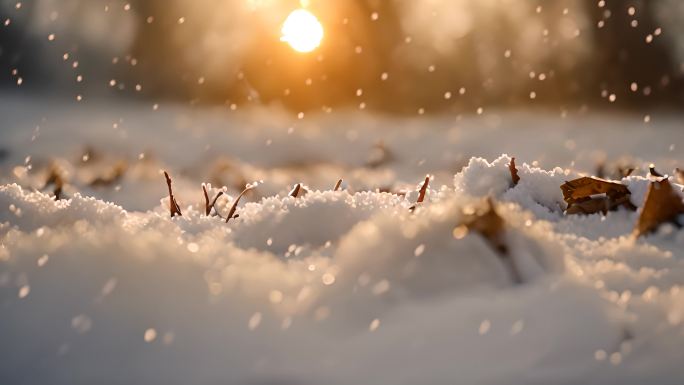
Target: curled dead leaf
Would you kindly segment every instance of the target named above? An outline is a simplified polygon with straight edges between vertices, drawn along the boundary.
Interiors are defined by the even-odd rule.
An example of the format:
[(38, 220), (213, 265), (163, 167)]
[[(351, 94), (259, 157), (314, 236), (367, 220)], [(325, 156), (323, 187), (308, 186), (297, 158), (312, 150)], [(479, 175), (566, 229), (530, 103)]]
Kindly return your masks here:
[[(461, 224), (454, 229), (454, 236), (458, 238), (462, 237), (464, 227), (469, 232), (476, 232), (481, 235), (507, 265), (512, 280), (516, 283), (523, 283), (522, 277), (518, 268), (514, 261), (509, 254), (509, 250), (504, 238), (506, 226), (504, 219), (498, 214), (491, 198), (487, 198), (484, 203), (465, 213)], [(456, 236), (458, 231), (458, 237)]]
[(647, 234), (654, 231), (662, 224), (668, 222), (680, 225), (677, 221), (678, 217), (684, 213), (684, 203), (680, 194), (676, 192), (667, 178), (658, 181), (654, 181), (650, 183), (644, 202), (641, 213), (637, 222), (634, 232), (637, 237)]
[(591, 177), (581, 177), (565, 183), (560, 186), (564, 197), (564, 200), (567, 204), (566, 214), (588, 214), (600, 212), (605, 213), (616, 209), (621, 206), (635, 211), (635, 207), (630, 200), (631, 193), (627, 187), (619, 183), (606, 181), (602, 179)]

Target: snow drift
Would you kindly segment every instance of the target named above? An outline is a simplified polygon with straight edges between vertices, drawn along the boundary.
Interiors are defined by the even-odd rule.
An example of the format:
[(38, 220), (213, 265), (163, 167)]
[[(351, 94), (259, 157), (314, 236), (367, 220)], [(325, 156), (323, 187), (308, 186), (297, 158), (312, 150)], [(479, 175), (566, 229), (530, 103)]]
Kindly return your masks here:
[[(490, 162), (476, 157), (453, 179), (453, 185), (431, 186), (425, 202), (411, 213), (415, 191), (402, 196), (382, 192), (312, 191), (297, 199), (281, 193), (240, 204), (236, 221), (205, 216), (198, 206), (183, 206), (183, 216), (170, 219), (166, 199), (150, 211), (132, 211), (79, 193), (58, 202), (46, 194), (7, 184), (0, 186), (0, 358), (0, 382), (15, 384), (163, 383), (192, 384), (448, 384), (459, 383), (516, 384), (580, 383), (595, 384), (676, 384), (682, 378), (684, 301), (684, 233), (666, 224), (655, 234), (636, 240), (630, 234), (639, 212), (620, 211), (586, 216), (563, 216), (560, 184), (577, 175), (559, 168), (548, 171), (525, 164), (519, 167), (521, 182), (511, 189), (507, 155)], [(490, 196), (506, 224), (505, 240), (524, 281), (514, 285), (505, 264), (482, 236), (472, 232), (456, 238), (452, 232), (467, 208)], [(640, 207), (649, 179), (636, 176), (621, 180), (631, 189), (633, 202)], [(217, 208), (224, 213), (231, 199), (224, 200)]]

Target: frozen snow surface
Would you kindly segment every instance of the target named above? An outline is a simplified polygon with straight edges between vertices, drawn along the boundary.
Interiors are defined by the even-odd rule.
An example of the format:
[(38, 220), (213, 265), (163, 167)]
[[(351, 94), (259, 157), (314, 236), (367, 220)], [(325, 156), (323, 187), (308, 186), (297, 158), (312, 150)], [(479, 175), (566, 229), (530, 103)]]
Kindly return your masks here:
[[(0, 384), (536, 384), (681, 384), (684, 374), (684, 231), (666, 224), (650, 236), (634, 239), (631, 234), (639, 212), (620, 211), (586, 216), (565, 216), (560, 184), (593, 170), (598, 161), (656, 162), (663, 172), (684, 163), (675, 146), (684, 142), (675, 116), (646, 124), (634, 117), (535, 117), (509, 113), (403, 120), (354, 114), (297, 118), (278, 111), (232, 113), (175, 107), (95, 106), (85, 109), (37, 103), (35, 108), (21, 108), (21, 98), (0, 103), (0, 113), (8, 118), (0, 133), (1, 166), (0, 205)], [(478, 233), (453, 234), (462, 216), (489, 196), (505, 223), (504, 241), (524, 283), (514, 284), (509, 267)], [(227, 186), (215, 209), (224, 216), (245, 182), (260, 182), (240, 203), (235, 220), (205, 215), (200, 182), (211, 182), (210, 196)], [(65, 177), (64, 199), (55, 201), (44, 184), (49, 167), (58, 167)], [(160, 169), (170, 171), (183, 216), (169, 218), (166, 188)], [(631, 189), (633, 203), (640, 207), (650, 180), (642, 174), (620, 180)], [(126, 172), (107, 186), (88, 185), (123, 160)], [(424, 202), (410, 212), (424, 175), (435, 175)], [(521, 182), (511, 188), (508, 154), (516, 155)], [(297, 199), (286, 194), (299, 181), (308, 192)], [(331, 191), (338, 177), (345, 179), (343, 191)]]

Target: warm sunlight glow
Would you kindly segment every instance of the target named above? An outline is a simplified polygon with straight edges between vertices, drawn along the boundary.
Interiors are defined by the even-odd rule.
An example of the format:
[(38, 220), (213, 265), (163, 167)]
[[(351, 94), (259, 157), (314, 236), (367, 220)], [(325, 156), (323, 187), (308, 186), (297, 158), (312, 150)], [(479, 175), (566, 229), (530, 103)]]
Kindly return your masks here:
[(282, 34), (281, 41), (287, 42), (294, 50), (305, 53), (310, 52), (317, 48), (320, 44), (323, 37), (323, 27), (316, 17), (310, 12), (304, 9), (298, 9), (291, 12), (283, 24), (281, 31)]

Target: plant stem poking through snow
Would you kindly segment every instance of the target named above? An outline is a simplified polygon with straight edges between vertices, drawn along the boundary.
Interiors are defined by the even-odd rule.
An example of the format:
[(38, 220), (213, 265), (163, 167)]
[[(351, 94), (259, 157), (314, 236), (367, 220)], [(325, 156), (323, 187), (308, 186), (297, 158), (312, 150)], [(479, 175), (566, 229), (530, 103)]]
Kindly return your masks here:
[(205, 200), (205, 215), (208, 216), (210, 215), (212, 208), (215, 208), (215, 205), (219, 197), (223, 195), (223, 191), (219, 191), (210, 203), (208, 195), (205, 184), (202, 184), (203, 193)]
[(513, 185), (513, 186), (517, 185), (520, 179), (517, 168), (516, 167), (515, 161), (515, 157), (512, 157), (510, 162), (508, 166), (510, 172)]
[(339, 179), (335, 185), (334, 189), (333, 190), (333, 191), (337, 191), (340, 190), (341, 185), (343, 181), (343, 179)]
[(243, 195), (255, 187), (254, 185), (247, 185), (243, 191), (236, 197), (232, 205), (228, 215), (226, 218), (225, 222), (228, 223), (231, 218), (238, 218), (236, 217), (240, 216), (235, 214), (237, 207), (238, 204)]
[(63, 188), (64, 182), (63, 178), (57, 166), (53, 164), (50, 169), (47, 180), (44, 185), (43, 189), (47, 188), (50, 184), (54, 184), (54, 189), (53, 191), (55, 200), (60, 200)]
[(655, 169), (655, 165), (654, 164), (650, 164), (649, 167), (649, 172), (651, 176), (658, 177), (664, 177), (664, 175), (660, 173)]
[(173, 194), (172, 187), (172, 181), (167, 172), (165, 171), (164, 170), (164, 174), (166, 181), (167, 185), (169, 194), (169, 200), (170, 214), (172, 218), (176, 215), (182, 216), (182, 214), (179, 206)]
[(291, 197), (298, 198), (300, 195), (302, 188), (301, 183), (297, 183), (288, 195)]
[(105, 187), (114, 185), (118, 183), (124, 175), (127, 169), (127, 165), (125, 161), (120, 161), (107, 173), (105, 175), (99, 176), (92, 180), (89, 185), (93, 187)]
[(474, 231), (480, 234), (499, 255), (502, 260), (507, 264), (512, 279), (514, 283), (519, 284), (523, 282), (522, 277), (514, 260), (509, 254), (508, 248), (504, 241), (505, 223), (502, 217), (496, 211), (491, 197), (488, 197), (483, 205), (474, 209), (472, 213), (465, 213), (462, 225), (466, 227), (469, 232)]
[(665, 178), (659, 181), (654, 181), (650, 183), (644, 202), (643, 207), (634, 232), (637, 237), (647, 234), (656, 230), (661, 223), (670, 222), (678, 226), (682, 225), (677, 222), (678, 215), (684, 214), (684, 203), (681, 196), (673, 189), (671, 183)]
[(409, 210), (413, 212), (416, 208), (418, 204), (422, 203), (424, 200), (429, 183), (430, 179), (429, 174), (425, 179), (419, 191), (419, 195), (415, 204), (410, 207)]

